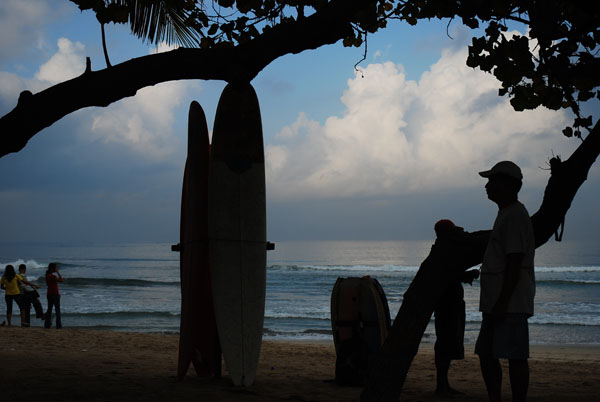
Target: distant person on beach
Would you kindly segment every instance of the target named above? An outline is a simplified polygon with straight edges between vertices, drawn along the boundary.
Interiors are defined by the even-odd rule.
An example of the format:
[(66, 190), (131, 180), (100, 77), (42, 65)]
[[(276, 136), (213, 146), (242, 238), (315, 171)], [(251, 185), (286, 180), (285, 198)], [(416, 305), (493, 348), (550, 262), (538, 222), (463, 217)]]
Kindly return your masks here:
[(30, 314), (31, 306), (32, 304), (36, 313), (36, 318), (45, 319), (43, 309), (41, 303), (39, 299), (39, 294), (36, 289), (41, 288), (37, 285), (30, 286), (34, 289), (30, 289), (25, 282), (23, 282), (28, 280), (26, 274), (27, 268), (25, 264), (20, 264), (18, 270), (21, 277), (24, 281), (23, 281), (19, 282), (19, 289), (22, 295), (22, 301), (24, 313), (24, 321), (28, 326), (30, 323)]
[[(447, 289), (434, 308), (436, 340), (434, 348), (435, 354), (435, 362), (437, 374), (437, 383), (435, 393), (442, 395), (456, 395), (462, 393), (450, 387), (448, 376), (451, 360), (464, 360), (465, 303), (462, 283), (472, 284), (473, 280), (478, 278), (479, 270), (473, 269), (462, 273), (453, 282), (449, 283)], [(456, 226), (450, 219), (442, 219), (433, 226), (438, 239), (450, 234)]]
[(37, 285), (30, 283), (22, 278), (20, 275), (16, 274), (14, 267), (11, 265), (7, 265), (4, 274), (0, 280), (0, 283), (5, 291), (5, 300), (7, 307), (6, 314), (8, 327), (12, 327), (12, 318), (13, 300), (18, 305), (21, 315), (21, 326), (29, 326), (24, 320), (24, 315), (23, 298), (19, 288), (19, 283), (21, 282), (36, 288)]
[(526, 401), (529, 382), (529, 369), (528, 365), (529, 349), (528, 318), (533, 315), (533, 307), (535, 291), (534, 263), (535, 245), (532, 223), (527, 210), (518, 200), (518, 194), (522, 185), (522, 173), (517, 165), (509, 161), (498, 162), (491, 170), (478, 173), (489, 180), (485, 187), (489, 199), (498, 205), (499, 209), (481, 267), (481, 277), (480, 310), (482, 314), (482, 323), (475, 350), (480, 359), (480, 366), (490, 402), (500, 402), (502, 371), (499, 358), (508, 358), (512, 398), (514, 402)]
[(44, 328), (50, 328), (52, 324), (52, 309), (55, 308), (56, 314), (56, 328), (58, 329), (62, 328), (60, 305), (60, 295), (58, 287), (58, 283), (64, 281), (59, 271), (56, 263), (50, 263), (46, 272), (45, 278), (47, 286), (47, 295), (48, 305), (46, 314)]

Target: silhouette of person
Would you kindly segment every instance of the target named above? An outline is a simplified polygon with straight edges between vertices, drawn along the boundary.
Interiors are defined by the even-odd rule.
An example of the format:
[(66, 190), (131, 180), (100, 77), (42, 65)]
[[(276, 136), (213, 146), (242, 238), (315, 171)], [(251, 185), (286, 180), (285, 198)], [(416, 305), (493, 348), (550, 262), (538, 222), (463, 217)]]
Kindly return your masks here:
[(0, 280), (0, 283), (3, 287), (5, 291), (5, 300), (7, 307), (6, 314), (8, 327), (12, 327), (12, 317), (13, 301), (16, 302), (20, 310), (21, 318), (21, 326), (28, 326), (24, 320), (24, 311), (22, 295), (19, 288), (19, 283), (22, 282), (33, 287), (38, 286), (28, 282), (15, 272), (13, 265), (6, 265), (4, 274)]
[[(435, 394), (451, 395), (462, 394), (450, 386), (448, 379), (448, 373), (452, 360), (464, 360), (465, 303), (462, 283), (472, 283), (479, 275), (479, 270), (473, 269), (461, 273), (450, 283), (434, 309), (436, 340), (434, 348), (437, 377)], [(442, 219), (433, 226), (438, 239), (448, 235), (457, 227), (450, 219)]]
[(529, 349), (528, 318), (533, 315), (535, 288), (534, 263), (535, 245), (532, 223), (527, 210), (518, 200), (518, 194), (522, 185), (522, 173), (517, 165), (509, 161), (501, 161), (491, 169), (478, 173), (483, 177), (489, 179), (485, 187), (489, 199), (498, 205), (498, 212), (482, 263), (480, 284), (481, 288), (479, 309), (482, 313), (481, 328), (474, 351), (479, 355), (481, 370), (490, 402), (497, 402), (501, 400), (501, 388), (502, 370), (498, 358), (508, 359), (513, 402), (526, 401), (529, 382), (529, 369), (528, 365)]
[(58, 329), (62, 328), (61, 312), (60, 307), (60, 293), (58, 287), (58, 283), (64, 281), (59, 271), (56, 263), (50, 263), (46, 272), (45, 278), (47, 286), (47, 296), (48, 304), (44, 326), (46, 328), (50, 328), (52, 324), (52, 309), (55, 308), (56, 314), (56, 328)]
[[(31, 306), (32, 304), (36, 313), (36, 318), (45, 319), (43, 309), (41, 303), (39, 299), (39, 295), (37, 291), (28, 289), (25, 282), (21, 281), (23, 282), (19, 282), (19, 289), (22, 295), (22, 301), (24, 313), (23, 321), (28, 325), (30, 324), (30, 314)], [(19, 275), (25, 281), (27, 281), (27, 273), (26, 275), (27, 268), (25, 264), (20, 264), (18, 269)], [(32, 288), (35, 289), (41, 288), (37, 285), (33, 285)]]

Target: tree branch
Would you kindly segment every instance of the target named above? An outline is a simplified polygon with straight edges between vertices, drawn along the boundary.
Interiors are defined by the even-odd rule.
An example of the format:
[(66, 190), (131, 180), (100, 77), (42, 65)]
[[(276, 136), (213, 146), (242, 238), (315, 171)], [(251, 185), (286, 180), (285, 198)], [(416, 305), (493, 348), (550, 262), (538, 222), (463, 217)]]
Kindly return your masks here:
[(551, 167), (551, 176), (545, 189), (542, 203), (536, 213), (531, 216), (534, 229), (537, 248), (547, 242), (564, 221), (565, 217), (578, 190), (587, 178), (588, 172), (600, 153), (600, 124), (598, 121), (591, 132), (566, 161), (561, 162), (559, 158), (554, 158), (550, 161)]
[(277, 26), (264, 33), (259, 37), (244, 44), (233, 47), (220, 47), (208, 49), (181, 48), (173, 51), (136, 58), (99, 71), (86, 71), (81, 76), (53, 86), (36, 94), (26, 91), (22, 92), (16, 107), (0, 119), (0, 157), (10, 153), (20, 151), (34, 135), (74, 111), (91, 106), (104, 107), (123, 98), (135, 95), (139, 89), (167, 81), (190, 79), (223, 80), (231, 83), (251, 81), (259, 72), (276, 59), (287, 54), (296, 54), (309, 49), (315, 49), (328, 44), (332, 44), (343, 38), (351, 35), (352, 30), (351, 23), (361, 9), (371, 6), (374, 1), (346, 0), (333, 0), (328, 5), (311, 16)]

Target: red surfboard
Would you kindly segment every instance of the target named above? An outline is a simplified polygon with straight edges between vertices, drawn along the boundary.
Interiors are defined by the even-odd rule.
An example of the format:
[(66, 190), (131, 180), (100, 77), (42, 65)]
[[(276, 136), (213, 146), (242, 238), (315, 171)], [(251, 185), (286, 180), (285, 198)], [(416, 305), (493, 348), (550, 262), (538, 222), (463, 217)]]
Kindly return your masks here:
[(359, 385), (364, 383), (368, 372), (369, 364), (378, 353), (388, 334), (391, 324), (388, 303), (383, 289), (377, 280), (369, 276), (362, 277), (338, 278), (333, 288), (331, 300), (331, 318), (333, 338), (336, 351), (336, 382), (342, 385)]
[(209, 166), (209, 137), (205, 115), (199, 103), (194, 101), (190, 104), (188, 126), (188, 150), (184, 174), (181, 205), (180, 242), (181, 311), (180, 334), (177, 377), (181, 379), (185, 376), (191, 362), (199, 376), (221, 376), (221, 350), (219, 342), (213, 304), (209, 260), (208, 229), (208, 188)]

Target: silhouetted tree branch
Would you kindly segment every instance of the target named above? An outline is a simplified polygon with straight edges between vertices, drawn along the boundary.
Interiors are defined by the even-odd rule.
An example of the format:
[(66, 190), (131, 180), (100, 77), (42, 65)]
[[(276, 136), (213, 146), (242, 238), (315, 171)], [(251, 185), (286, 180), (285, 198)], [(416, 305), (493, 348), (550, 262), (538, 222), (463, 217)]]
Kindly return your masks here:
[(86, 71), (81, 76), (53, 86), (36, 94), (26, 91), (22, 93), (15, 108), (0, 119), (0, 157), (12, 152), (19, 152), (35, 134), (76, 110), (92, 106), (104, 107), (123, 98), (135, 95), (139, 89), (168, 81), (190, 79), (219, 80), (230, 82), (249, 82), (263, 69), (273, 61), (286, 54), (296, 54), (309, 49), (315, 49), (328, 44), (332, 44), (352, 34), (353, 30), (351, 25), (356, 13), (368, 5), (372, 6), (375, 1), (335, 0), (315, 14), (289, 23), (283, 23), (267, 31), (257, 38), (234, 47), (220, 46), (204, 49), (181, 48), (173, 51), (136, 58), (99, 71)]

